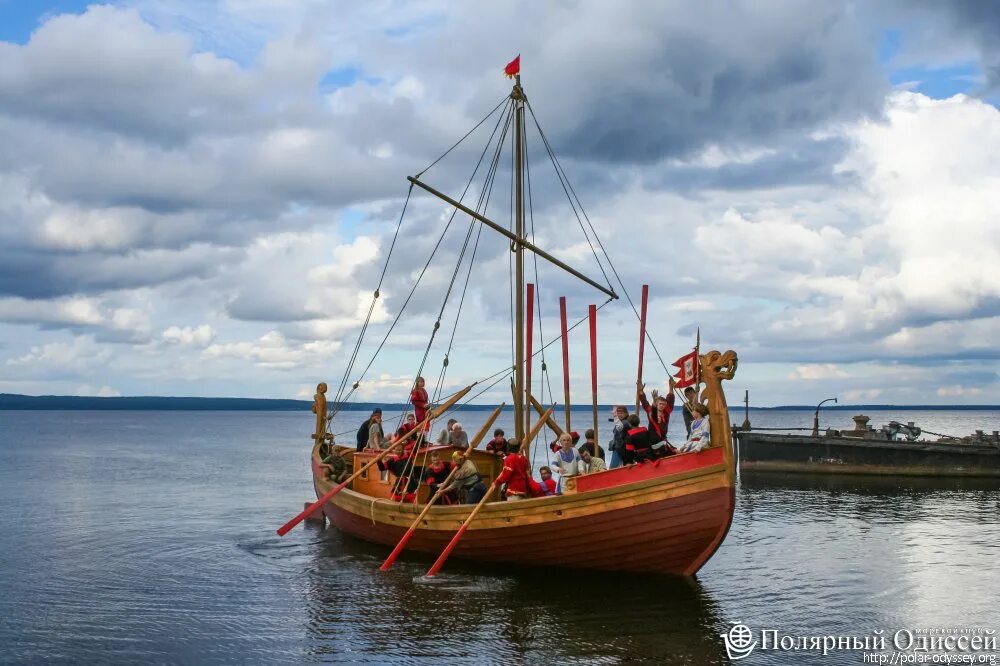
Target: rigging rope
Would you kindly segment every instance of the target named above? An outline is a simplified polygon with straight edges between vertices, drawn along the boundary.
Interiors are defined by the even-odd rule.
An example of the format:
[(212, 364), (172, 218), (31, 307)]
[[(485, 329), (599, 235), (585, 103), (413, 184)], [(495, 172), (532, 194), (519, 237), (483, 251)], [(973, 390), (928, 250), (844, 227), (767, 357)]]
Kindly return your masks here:
[[(456, 312), (453, 328), (434, 391), (435, 400), (443, 387), (449, 364), (449, 359), (459, 324), (466, 294), (482, 231), (482, 227), (473, 217), (470, 221), (468, 230), (434, 326), (432, 333), (416, 376), (421, 375), (446, 308), (468, 248), (473, 231), (478, 230), (461, 296)], [(487, 211), (493, 188), (505, 138), (512, 119), (512, 113), (508, 113), (495, 152), (484, 180), (484, 184), (474, 210), (484, 215)], [(397, 477), (396, 488), (407, 473), (415, 469), (417, 462), (415, 454), (404, 465), (403, 474)], [(425, 463), (428, 452), (425, 447), (421, 465)], [(405, 493), (399, 493), (401, 500), (405, 497)]]
[[(402, 224), (413, 190), (412, 182), (406, 196), (394, 234), (379, 279), (377, 286), (373, 294), (373, 298), (363, 325), (360, 331), (347, 367), (343, 375), (334, 398), (334, 403), (331, 418), (341, 409), (346, 398), (343, 393), (356, 360), (376, 303), (380, 295), (380, 291)], [(358, 387), (356, 383), (351, 392)]]
[[(545, 342), (540, 301), (541, 288), (537, 254), (532, 253), (535, 281), (535, 302), (528, 307), (536, 307), (539, 333), (539, 340), (543, 345), (540, 350), (541, 356), (541, 365), (539, 374), (540, 396), (542, 404), (546, 404), (545, 399), (545, 389), (547, 384), (549, 393), (549, 398), (551, 402), (553, 394), (544, 351), (545, 347)], [(532, 243), (536, 244), (535, 230), (533, 215), (533, 200), (531, 184), (529, 152), (527, 148), (526, 129), (522, 126), (522, 140), (525, 147), (524, 154), (524, 160), (526, 175), (525, 181), (526, 185), (529, 220), (529, 225)], [(532, 447), (531, 465), (534, 469), (538, 447)], [(546, 421), (543, 427), (545, 433), (544, 441), (550, 441), (548, 421)]]
[[(543, 142), (546, 146), (557, 172), (562, 173), (569, 191), (575, 199), (604, 256), (635, 315), (639, 319), (640, 315), (625, 286), (594, 227), (571, 183), (566, 175), (562, 166), (543, 131), (530, 103), (525, 100)], [(646, 337), (665, 371), (669, 375), (673, 374), (666, 365), (647, 328)]]
[(509, 96), (505, 96), (490, 112), (471, 129), (460, 139), (429, 165), (419, 172), (416, 177), (418, 178), (438, 163), (467, 138), (487, 120), (499, 109), (506, 103), (511, 101)]
[[(370, 369), (401, 317), (434, 258), (458, 211), (454, 210), (432, 251), (400, 309), (359, 378), (355, 382), (350, 392), (340, 402), (345, 402), (360, 385), (361, 381)], [(472, 175), (464, 190), (460, 201), (464, 199), (486, 154), (503, 117), (502, 115), (494, 128), (490, 141), (482, 152)]]

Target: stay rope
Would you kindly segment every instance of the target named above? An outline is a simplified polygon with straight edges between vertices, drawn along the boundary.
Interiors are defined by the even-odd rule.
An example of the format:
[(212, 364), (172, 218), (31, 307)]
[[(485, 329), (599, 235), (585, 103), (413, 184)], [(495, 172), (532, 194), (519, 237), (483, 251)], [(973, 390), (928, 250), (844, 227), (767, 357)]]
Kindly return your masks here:
[[(340, 399), (336, 408), (338, 412), (342, 405), (358, 388), (361, 382), (374, 363), (385, 344), (404, 313), (416, 290), (431, 264), (447, 233), (458, 211), (456, 209), (449, 218), (448, 222), (434, 246), (431, 253), (419, 274), (408, 295), (362, 373), (354, 383), (347, 395)], [(484, 148), (475, 169), (466, 186), (460, 199), (462, 201), (470, 188), (495, 135), (503, 118), (502, 113), (491, 135), (490, 140)], [(412, 192), (412, 183), (409, 190)], [(409, 202), (409, 193), (406, 201)], [(402, 215), (399, 222), (402, 223)]]
[[(461, 251), (457, 260), (431, 335), (416, 375), (420, 376), (425, 365), (463, 262), (474, 230), (478, 230), (469, 263), (448, 345), (436, 383), (433, 400), (437, 400), (442, 390), (449, 365), (449, 360), (459, 325), (466, 295), (483, 227), (473, 218), (470, 222)], [(497, 146), (484, 180), (480, 195), (474, 210), (484, 215), (487, 211), (493, 188), (505, 138), (511, 124), (513, 107), (512, 105), (504, 123), (504, 128), (497, 141)], [(402, 479), (408, 472), (412, 474), (417, 465), (416, 454), (409, 459), (396, 483), (397, 488)], [(428, 452), (425, 447), (420, 467), (425, 464)], [(406, 496), (402, 493), (398, 493), (401, 500)], [(494, 132), (487, 146), (491, 145)], [(418, 442), (423, 433), (417, 436)]]
[[(552, 147), (543, 131), (530, 103), (526, 99), (526, 104), (529, 110), (548, 153), (556, 170), (561, 176), (560, 180), (565, 182), (568, 198), (572, 193), (571, 202), (575, 199), (585, 220), (592, 231), (597, 242), (612, 272), (637, 319), (641, 319), (640, 315), (623, 282), (608, 254), (581, 202)], [(673, 374), (665, 363), (647, 327), (646, 336), (661, 365), (668, 375)]]

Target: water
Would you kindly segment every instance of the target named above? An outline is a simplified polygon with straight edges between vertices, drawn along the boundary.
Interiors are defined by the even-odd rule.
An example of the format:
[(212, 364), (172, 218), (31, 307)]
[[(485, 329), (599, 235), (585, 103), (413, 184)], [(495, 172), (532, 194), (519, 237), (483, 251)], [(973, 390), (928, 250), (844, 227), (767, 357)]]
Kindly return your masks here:
[[(1000, 483), (805, 478), (796, 482), (742, 480), (734, 525), (724, 545), (695, 580), (553, 570), (525, 570), (449, 562), (446, 573), (431, 582), (422, 578), (430, 559), (406, 557), (387, 575), (376, 571), (387, 551), (333, 531), (299, 527), (283, 539), (273, 531), (314, 496), (307, 461), (312, 414), (243, 412), (0, 412), (0, 663), (217, 663), (342, 661), (409, 664), (468, 663), (728, 663), (720, 636), (735, 621), (792, 635), (869, 635), (876, 629), (955, 627), (1000, 628), (998, 557), (1000, 553)], [(873, 424), (909, 419), (930, 430), (952, 434), (1000, 428), (1000, 412), (931, 412), (871, 413)], [(835, 652), (827, 656), (757, 651), (742, 664), (863, 663), (858, 652)], [(810, 427), (811, 412), (750, 412), (755, 426)], [(850, 413), (825, 412), (821, 425), (850, 426)], [(487, 412), (469, 412), (458, 415), (473, 432)], [(365, 415), (344, 413), (338, 430), (352, 429)], [(591, 416), (573, 415), (576, 426)]]

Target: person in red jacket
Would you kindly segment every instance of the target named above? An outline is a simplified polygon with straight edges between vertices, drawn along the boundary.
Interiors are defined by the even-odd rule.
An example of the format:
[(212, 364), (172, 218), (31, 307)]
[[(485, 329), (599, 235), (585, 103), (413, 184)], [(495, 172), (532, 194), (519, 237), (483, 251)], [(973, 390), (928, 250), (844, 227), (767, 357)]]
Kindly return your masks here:
[(520, 450), (505, 456), (503, 469), (493, 483), (496, 488), (500, 488), (504, 484), (506, 484), (505, 496), (508, 501), (526, 499), (532, 497), (532, 484), (536, 485), (531, 477), (530, 464), (527, 458)]
[[(415, 388), (411, 391), (410, 398), (410, 402), (414, 408), (415, 418), (416, 422), (422, 422), (426, 417), (429, 404), (429, 397), (425, 387), (425, 378), (417, 376), (415, 383)], [(430, 425), (428, 422), (425, 426), (425, 431), (429, 431)]]
[[(444, 483), (451, 471), (452, 467), (451, 463), (442, 461), (439, 451), (432, 451), (430, 463), (423, 472), (425, 482), (430, 486), (430, 495), (433, 496), (437, 491), (439, 486)], [(438, 502), (442, 504), (453, 504), (453, 498), (447, 492), (439, 498)]]
[(541, 481), (539, 485), (544, 496), (551, 496), (557, 494), (557, 483), (552, 477), (552, 471), (548, 466), (542, 466), (539, 470)]
[(671, 376), (670, 381), (670, 393), (665, 397), (659, 396), (657, 390), (652, 390), (653, 406), (648, 402), (645, 395), (644, 387), (641, 383), (637, 384), (637, 390), (642, 406), (648, 417), (648, 430), (653, 443), (657, 443), (666, 440), (670, 416), (675, 404), (674, 390), (676, 383)]

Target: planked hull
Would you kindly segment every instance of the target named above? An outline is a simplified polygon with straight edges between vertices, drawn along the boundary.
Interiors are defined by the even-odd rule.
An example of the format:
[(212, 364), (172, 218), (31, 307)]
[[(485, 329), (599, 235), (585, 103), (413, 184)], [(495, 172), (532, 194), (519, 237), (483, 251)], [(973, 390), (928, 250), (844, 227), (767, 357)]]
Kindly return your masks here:
[[(613, 470), (578, 479), (577, 493), (513, 502), (495, 502), (485, 506), (453, 553), (453, 557), (476, 561), (614, 571), (653, 572), (693, 576), (720, 546), (731, 523), (736, 500), (731, 466), (721, 446), (696, 453), (681, 455), (652, 464)], [(345, 490), (326, 503), (323, 511), (333, 526), (362, 539), (392, 547), (397, 543), (422, 508)], [(445, 547), (472, 507), (433, 507), (408, 544), (407, 550), (437, 555)], [(330, 488), (314, 458), (314, 480), (318, 497)]]

